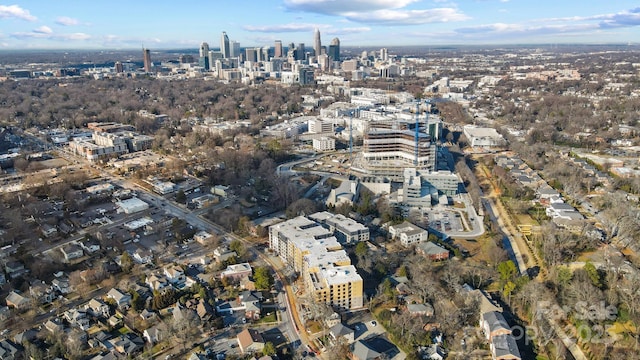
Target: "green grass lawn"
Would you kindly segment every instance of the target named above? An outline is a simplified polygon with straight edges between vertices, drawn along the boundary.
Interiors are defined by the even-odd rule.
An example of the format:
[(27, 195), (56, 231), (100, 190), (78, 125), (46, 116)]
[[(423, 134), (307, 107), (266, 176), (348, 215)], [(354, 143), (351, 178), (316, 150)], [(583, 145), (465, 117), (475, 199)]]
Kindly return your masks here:
[(269, 323), (276, 322), (277, 320), (275, 311), (273, 312), (271, 312), (270, 315), (267, 315), (261, 318), (258, 322), (259, 323)]

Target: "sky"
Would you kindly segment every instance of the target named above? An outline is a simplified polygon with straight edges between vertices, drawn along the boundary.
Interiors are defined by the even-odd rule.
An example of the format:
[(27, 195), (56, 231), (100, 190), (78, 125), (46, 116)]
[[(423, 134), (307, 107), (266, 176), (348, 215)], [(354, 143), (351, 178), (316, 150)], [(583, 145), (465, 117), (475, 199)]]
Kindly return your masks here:
[(313, 46), (313, 33), (316, 28), (321, 31), (323, 46), (338, 36), (342, 46), (472, 45), (544, 44), (583, 43), (587, 44), (630, 43), (640, 42), (640, 2), (627, 0), (457, 0), (209, 0), (173, 1), (159, 0), (119, 0), (97, 1), (71, 0), (16, 0), (8, 3), (0, 3), (0, 49), (134, 49), (144, 47), (151, 49), (197, 48), (202, 41), (208, 42), (211, 48), (219, 48), (221, 31), (226, 31), (230, 39), (239, 42), (241, 46), (272, 46), (275, 40), (281, 40), (285, 46), (292, 42)]

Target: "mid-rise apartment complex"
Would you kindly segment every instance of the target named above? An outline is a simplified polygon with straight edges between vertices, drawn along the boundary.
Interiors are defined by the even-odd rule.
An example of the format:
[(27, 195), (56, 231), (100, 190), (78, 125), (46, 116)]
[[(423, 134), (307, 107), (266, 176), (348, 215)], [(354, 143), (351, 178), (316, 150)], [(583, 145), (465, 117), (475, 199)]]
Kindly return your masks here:
[(125, 129), (132, 127), (115, 123), (89, 123), (88, 127), (94, 131), (90, 140), (80, 138), (69, 142), (69, 150), (75, 154), (86, 158), (90, 161), (97, 161), (116, 157), (131, 152), (143, 151), (151, 148), (154, 139), (152, 136), (142, 135)]
[(313, 214), (308, 216), (333, 232), (338, 241), (343, 244), (346, 244), (369, 240), (369, 230), (368, 228), (352, 219), (348, 218), (341, 214), (333, 214), (325, 211)]
[[(312, 295), (315, 300), (327, 303), (341, 310), (357, 309), (363, 307), (363, 280), (351, 263), (349, 257), (342, 247), (338, 238), (347, 239), (346, 233), (351, 234), (352, 239), (359, 238), (368, 239), (368, 229), (358, 223), (359, 227), (352, 224), (346, 218), (335, 221), (333, 226), (327, 224), (333, 215), (328, 213), (316, 213), (308, 217), (300, 216), (282, 223), (274, 225), (269, 228), (269, 245), (285, 263), (291, 265), (295, 271), (299, 273), (304, 282), (304, 286), (308, 293)], [(366, 229), (366, 237), (362, 235), (362, 228)]]

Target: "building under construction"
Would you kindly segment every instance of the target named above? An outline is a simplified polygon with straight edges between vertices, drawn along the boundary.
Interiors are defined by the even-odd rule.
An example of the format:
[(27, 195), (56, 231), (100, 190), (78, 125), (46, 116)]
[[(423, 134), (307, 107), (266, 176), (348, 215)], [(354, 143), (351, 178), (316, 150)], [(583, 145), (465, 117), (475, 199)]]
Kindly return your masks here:
[(416, 114), (416, 120), (412, 121), (404, 119), (382, 120), (373, 120), (368, 124), (364, 134), (361, 170), (368, 175), (388, 178), (393, 181), (403, 181), (404, 168), (414, 168), (418, 171), (430, 172), (436, 170), (436, 141), (440, 136), (442, 124), (439, 119), (430, 122), (427, 118), (421, 121)]

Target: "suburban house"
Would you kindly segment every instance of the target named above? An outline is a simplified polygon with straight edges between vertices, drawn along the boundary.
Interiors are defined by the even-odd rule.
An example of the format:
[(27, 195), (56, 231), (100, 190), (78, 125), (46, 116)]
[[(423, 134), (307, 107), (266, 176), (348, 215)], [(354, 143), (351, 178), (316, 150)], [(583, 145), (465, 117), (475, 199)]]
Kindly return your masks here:
[(240, 281), (251, 276), (252, 274), (252, 269), (250, 263), (242, 263), (238, 264), (230, 265), (221, 273), (220, 277), (223, 279), (225, 278), (233, 280)]
[(100, 300), (96, 299), (92, 299), (85, 305), (85, 309), (93, 316), (96, 317), (109, 318), (110, 314), (110, 310), (109, 306)]
[(88, 239), (90, 240), (85, 240), (81, 242), (80, 243), (80, 247), (81, 246), (83, 250), (90, 254), (96, 252), (100, 250), (100, 243), (92, 239)]
[(164, 268), (164, 274), (169, 282), (172, 284), (176, 285), (183, 284), (186, 282), (186, 277), (183, 269), (176, 265), (175, 265), (168, 267)]
[(416, 247), (416, 251), (426, 257), (433, 261), (445, 260), (449, 258), (449, 251), (446, 249), (432, 242), (429, 241), (420, 243)]
[(147, 276), (146, 283), (149, 287), (150, 289), (155, 291), (157, 290), (161, 290), (169, 286), (169, 282), (168, 281), (164, 276), (160, 275), (153, 274), (149, 276)]
[(442, 347), (438, 344), (433, 344), (423, 349), (425, 350), (421, 352), (422, 354), (422, 359), (435, 360), (441, 360), (445, 359), (446, 353)]
[(193, 236), (194, 240), (203, 245), (207, 244), (213, 239), (213, 235), (205, 231), (199, 231)]
[(352, 346), (351, 351), (353, 360), (377, 360), (394, 358), (400, 351), (396, 346), (381, 336), (374, 336), (361, 340), (357, 340)]
[(488, 340), (490, 340), (495, 336), (500, 335), (511, 334), (511, 330), (509, 326), (501, 312), (496, 311), (493, 311), (482, 314), (480, 321), (480, 326)]
[(5, 271), (11, 280), (12, 279), (16, 278), (28, 272), (28, 271), (22, 263), (18, 261), (8, 261), (5, 265)]
[(140, 313), (140, 315), (139, 315), (143, 320), (148, 321), (154, 320), (157, 316), (157, 315), (155, 312), (147, 310), (148, 309), (143, 309)]
[(493, 360), (520, 360), (521, 356), (515, 339), (512, 334), (511, 329), (501, 311), (491, 311), (481, 314), (480, 325), (489, 342)]
[(90, 328), (90, 322), (84, 309), (80, 309), (72, 308), (64, 313), (65, 318), (70, 325), (74, 326), (86, 331)]
[(119, 308), (128, 308), (132, 299), (131, 295), (128, 293), (124, 293), (119, 290), (115, 288), (113, 288), (107, 293), (107, 297), (113, 299), (116, 303)]
[(42, 235), (46, 238), (48, 238), (57, 234), (58, 230), (56, 226), (44, 223), (41, 227), (41, 231)]
[(61, 277), (53, 279), (52, 282), (52, 287), (56, 290), (60, 292), (62, 294), (67, 294), (72, 291), (69, 281), (69, 279), (65, 276), (61, 276)]
[(147, 264), (152, 262), (153, 260), (153, 254), (150, 250), (139, 248), (133, 253), (132, 257), (135, 261), (142, 264)]
[(360, 341), (354, 342), (352, 353), (352, 359), (357, 360), (379, 360), (383, 359), (382, 354), (370, 348)]
[(434, 309), (432, 305), (428, 303), (424, 304), (408, 304), (407, 307), (408, 312), (412, 315), (417, 316), (421, 315), (425, 316), (429, 316), (429, 317), (434, 315)]
[(4, 340), (0, 341), (0, 359), (18, 359), (20, 354), (20, 350), (17, 345), (13, 344), (11, 341), (7, 340)]
[(40, 280), (34, 280), (29, 288), (29, 292), (31, 299), (40, 304), (50, 303), (57, 297), (52, 287)]
[(241, 293), (238, 300), (241, 303), (245, 310), (245, 318), (252, 319), (256, 320), (260, 318), (261, 310), (261, 306), (260, 304), (263, 299), (263, 295), (259, 292), (253, 291), (245, 291)]
[(8, 307), (12, 307), (18, 309), (23, 309), (28, 308), (31, 304), (31, 300), (27, 297), (23, 296), (16, 291), (14, 290), (9, 293), (5, 299), (6, 303)]
[(83, 252), (82, 248), (78, 245), (72, 243), (66, 245), (61, 248), (61, 251), (64, 257), (66, 263), (67, 262), (79, 258), (83, 256)]
[(144, 339), (151, 344), (155, 344), (163, 340), (171, 335), (165, 323), (161, 322), (153, 326), (144, 330), (143, 335)]
[(554, 218), (560, 218), (570, 220), (581, 220), (584, 218), (574, 207), (569, 204), (563, 202), (561, 203), (552, 203), (547, 207), (545, 211), (547, 216)]
[(127, 333), (115, 338), (110, 340), (111, 343), (116, 351), (122, 355), (130, 357), (143, 349), (144, 344), (144, 340), (137, 335), (133, 333)]
[(214, 250), (214, 259), (218, 262), (222, 262), (232, 257), (237, 257), (237, 253), (234, 251), (232, 251), (225, 246), (220, 246)]
[(196, 307), (196, 312), (201, 320), (203, 321), (207, 321), (212, 319), (215, 315), (215, 311), (213, 307), (207, 302), (201, 299)]
[(48, 320), (44, 325), (45, 329), (47, 329), (50, 333), (54, 334), (59, 333), (64, 331), (64, 325), (63, 325), (61, 320), (57, 318), (55, 318)]
[(354, 342), (354, 330), (343, 325), (342, 323), (339, 323), (330, 328), (329, 333), (333, 339), (337, 341), (340, 337), (343, 337), (349, 344)]
[(249, 328), (244, 330), (237, 335), (237, 339), (241, 352), (244, 354), (262, 351), (265, 345), (265, 341), (261, 334), (257, 331)]
[(520, 354), (515, 338), (510, 334), (506, 335), (496, 335), (492, 340), (490, 344), (490, 348), (493, 360), (521, 360)]

